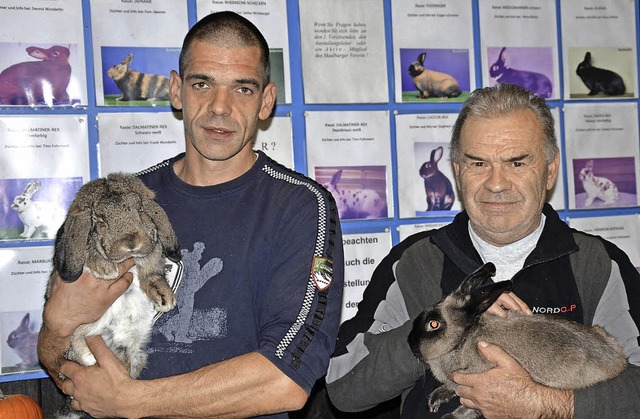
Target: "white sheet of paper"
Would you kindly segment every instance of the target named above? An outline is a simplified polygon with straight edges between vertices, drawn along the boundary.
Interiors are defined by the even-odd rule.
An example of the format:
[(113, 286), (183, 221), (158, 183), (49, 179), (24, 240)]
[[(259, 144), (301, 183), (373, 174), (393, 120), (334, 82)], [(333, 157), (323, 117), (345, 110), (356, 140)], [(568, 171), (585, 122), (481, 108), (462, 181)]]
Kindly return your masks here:
[(493, 86), (499, 83), (513, 83), (524, 87), (547, 99), (556, 99), (560, 97), (560, 85), (557, 41), (556, 8), (555, 0), (518, 0), (506, 2), (499, 0), (479, 0), (479, 16), (481, 47), (481, 61), (484, 86)]
[[(56, 46), (62, 46), (69, 49), (69, 54), (68, 62), (71, 67), (71, 74), (66, 88), (69, 98), (68, 103), (60, 103), (60, 105), (87, 105), (86, 70), (84, 48), (84, 34), (81, 3), (74, 0), (35, 0), (27, 2), (20, 0), (4, 0), (0, 6), (0, 13), (2, 17), (2, 31), (0, 31), (0, 72), (17, 63), (40, 61), (28, 55), (26, 48), (34, 46), (46, 49)], [(3, 100), (3, 89), (0, 85), (0, 104), (5, 105), (11, 105)], [(53, 105), (53, 100), (45, 94), (47, 105)], [(61, 74), (56, 67), (52, 66), (51, 73)], [(52, 80), (48, 75), (46, 80)]]
[[(609, 99), (638, 97), (636, 38), (636, 14), (634, 0), (618, 0), (614, 1), (602, 0), (587, 2), (568, 0), (561, 0), (561, 7), (564, 80), (564, 99)], [(605, 95), (601, 92), (596, 95), (587, 95), (591, 91), (576, 73), (579, 64), (584, 61), (587, 52), (591, 53), (591, 66), (615, 72), (623, 79), (626, 88), (624, 95)], [(606, 82), (608, 76), (594, 75), (587, 77), (595, 82), (602, 80)]]
[(640, 219), (637, 213), (632, 215), (610, 216), (578, 218), (569, 218), (568, 222), (570, 226), (577, 229), (591, 234), (598, 235), (612, 242), (622, 249), (629, 257), (635, 267), (640, 270), (640, 248), (638, 240), (640, 236)]
[(273, 117), (263, 121), (259, 121), (258, 129), (254, 146), (254, 150), (260, 150), (281, 164), (289, 168), (294, 168), (294, 162), (292, 136), (291, 118), (287, 116), (285, 117)]
[(438, 223), (432, 223), (412, 224), (408, 224), (398, 225), (397, 229), (399, 233), (399, 237), (400, 241), (402, 241), (414, 234), (424, 231), (436, 229), (443, 227), (448, 224), (448, 222), (442, 222)]
[(167, 112), (160, 113), (101, 113), (97, 115), (99, 134), (98, 152), (101, 176), (105, 176), (109, 173), (118, 172), (135, 173), (152, 166), (185, 150), (184, 130), (182, 121), (176, 118), (173, 113)]
[(318, 103), (385, 103), (389, 101), (388, 91), (383, 6), (382, 0), (362, 0), (358, 1), (324, 0), (320, 2), (313, 0), (300, 0), (300, 20), (302, 64), (305, 102), (309, 104)]
[[(0, 206), (0, 240), (52, 239), (64, 219), (66, 211), (77, 191), (90, 177), (87, 124), (87, 117), (83, 115), (49, 115), (45, 116), (17, 115), (0, 117), (0, 200), (7, 204)], [(31, 204), (19, 207), (21, 214), (10, 206), (16, 197), (28, 195)], [(53, 160), (65, 164), (50, 164)], [(35, 202), (40, 208), (36, 210)]]
[(341, 315), (341, 323), (351, 318), (356, 314), (358, 304), (362, 299), (363, 292), (370, 281), (374, 270), (381, 261), (388, 253), (391, 247), (391, 236), (389, 232), (376, 233), (344, 234), (343, 237), (345, 268), (343, 303)]
[[(417, 97), (417, 90), (408, 71), (409, 65), (418, 59), (419, 55), (426, 52), (425, 69), (447, 74), (455, 79), (460, 87), (461, 95), (450, 99), (427, 99), (431, 100), (441, 100), (464, 101), (471, 90), (476, 89), (475, 72), (472, 7), (471, 1), (428, 1), (394, 0), (392, 4), (393, 36), (396, 102), (421, 101), (426, 100)], [(429, 80), (437, 80), (441, 75), (435, 75)], [(434, 95), (432, 90), (430, 96)]]
[[(91, 4), (93, 48), (96, 100), (97, 106), (104, 106), (108, 104), (122, 106), (132, 105), (141, 106), (169, 105), (168, 100), (131, 103), (127, 101), (112, 102), (115, 95), (120, 96), (120, 91), (108, 74), (108, 70), (113, 66), (121, 63), (130, 52), (134, 55), (128, 67), (129, 70), (168, 77), (171, 70), (178, 70), (178, 57), (183, 39), (189, 28), (188, 23), (186, 0), (156, 0), (146, 3), (123, 2), (119, 0), (102, 0)], [(135, 88), (136, 91), (144, 88)]]
[(211, 13), (226, 10), (234, 11), (250, 20), (261, 32), (269, 44), (271, 67), (271, 81), (277, 83), (277, 103), (291, 103), (290, 49), (288, 39), (288, 25), (286, 5), (286, 0), (237, 1), (233, 2), (222, 0), (197, 0), (197, 16), (198, 20)]
[(569, 205), (570, 209), (588, 209), (638, 206), (639, 169), (638, 126), (638, 111), (636, 103), (614, 103), (594, 104), (564, 104), (567, 170)]
[[(396, 144), (398, 164), (398, 182), (399, 210), (401, 218), (410, 218), (430, 216), (445, 216), (454, 214), (461, 209), (460, 198), (456, 189), (454, 173), (449, 154), (451, 130), (458, 114), (444, 113), (425, 114), (400, 114), (395, 116), (396, 122)], [(433, 152), (434, 161), (430, 160)]]
[(35, 356), (35, 346), (26, 345), (21, 337), (9, 337), (13, 331), (19, 331), (20, 336), (37, 335), (42, 323), (42, 308), (44, 304), (44, 293), (50, 270), (53, 251), (53, 246), (37, 246), (39, 247), (0, 248), (0, 271), (4, 273), (0, 277), (0, 289), (4, 290), (0, 295), (0, 374), (20, 373), (26, 371), (36, 371), (42, 368), (38, 365), (26, 366), (26, 360), (20, 355), (29, 352), (32, 360)]
[(393, 202), (389, 124), (389, 116), (387, 111), (358, 111), (324, 112), (306, 112), (307, 153), (308, 175), (328, 187), (337, 201), (341, 219), (384, 218), (393, 217)]

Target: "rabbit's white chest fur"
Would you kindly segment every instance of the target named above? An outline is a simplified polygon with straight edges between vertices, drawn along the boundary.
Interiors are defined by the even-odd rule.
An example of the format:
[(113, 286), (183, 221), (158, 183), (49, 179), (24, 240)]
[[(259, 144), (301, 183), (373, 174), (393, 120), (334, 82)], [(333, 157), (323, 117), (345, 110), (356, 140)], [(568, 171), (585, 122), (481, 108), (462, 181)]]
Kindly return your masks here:
[(68, 357), (75, 360), (84, 365), (92, 365), (97, 362), (84, 341), (84, 337), (90, 335), (102, 335), (107, 345), (114, 353), (125, 352), (132, 363), (131, 367), (132, 375), (140, 372), (145, 365), (147, 356), (144, 349), (150, 337), (154, 317), (156, 313), (153, 303), (140, 287), (135, 265), (131, 270), (135, 276), (128, 290), (118, 298), (96, 322), (80, 326), (73, 335), (71, 348)]

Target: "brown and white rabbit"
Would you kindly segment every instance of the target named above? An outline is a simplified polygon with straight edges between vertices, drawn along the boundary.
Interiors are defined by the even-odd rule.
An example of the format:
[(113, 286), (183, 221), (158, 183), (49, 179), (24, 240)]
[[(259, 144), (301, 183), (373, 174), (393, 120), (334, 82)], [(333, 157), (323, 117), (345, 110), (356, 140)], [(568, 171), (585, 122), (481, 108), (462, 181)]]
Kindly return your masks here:
[(165, 312), (174, 308), (176, 302), (175, 297), (165, 278), (165, 257), (177, 263), (181, 257), (178, 241), (166, 214), (154, 200), (155, 194), (150, 190), (136, 176), (114, 173), (85, 184), (78, 192), (70, 207), (66, 220), (58, 232), (56, 239), (53, 260), (53, 270), (44, 296), (47, 302), (55, 271), (66, 282), (75, 281), (85, 269), (89, 271), (97, 278), (112, 280), (118, 276), (117, 264), (128, 258), (135, 258), (134, 280), (129, 289), (117, 299), (102, 317), (95, 322), (78, 327), (72, 336), (71, 345), (66, 357), (83, 365), (93, 365), (96, 361), (85, 343), (85, 335), (102, 335), (106, 343), (130, 372), (131, 377), (137, 377), (146, 364), (147, 355), (145, 351), (156, 311)]
[(588, 96), (592, 96), (601, 92), (606, 95), (613, 96), (625, 94), (626, 88), (623, 80), (620, 75), (612, 71), (592, 66), (592, 58), (590, 52), (586, 52), (584, 59), (578, 66), (575, 73), (578, 75), (589, 90)]
[(427, 211), (437, 211), (450, 210), (455, 200), (455, 193), (451, 181), (438, 168), (438, 163), (443, 155), (443, 147), (439, 146), (431, 151), (430, 160), (426, 162), (420, 167), (419, 172), (420, 176), (424, 179), (424, 183), (427, 205)]
[[(428, 365), (435, 378), (444, 384), (429, 394), (428, 407), (431, 412), (436, 412), (442, 404), (454, 397), (457, 384), (450, 379), (451, 373), (458, 370), (470, 373), (482, 372), (495, 366), (487, 361), (479, 352), (477, 346), (478, 341), (484, 341), (499, 346), (512, 356), (531, 376), (534, 381), (549, 387), (564, 389), (585, 388), (619, 375), (628, 365), (627, 358), (617, 340), (599, 326), (589, 326), (550, 315), (539, 314), (527, 315), (510, 311), (507, 318), (485, 313), (501, 294), (512, 289), (512, 281), (491, 282), (491, 278), (495, 273), (495, 265), (487, 263), (465, 279), (457, 289), (432, 308), (426, 310), (415, 319), (407, 341), (415, 356)], [(480, 412), (461, 405), (445, 417), (469, 419), (482, 417)]]
[(130, 69), (130, 64), (134, 55), (130, 52), (120, 63), (112, 66), (107, 72), (108, 76), (113, 79), (118, 89), (122, 92), (122, 96), (115, 100), (124, 101), (144, 100), (149, 101), (164, 101), (169, 100), (169, 78), (161, 75), (145, 73)]
[(59, 206), (53, 203), (44, 201), (34, 201), (33, 196), (41, 188), (41, 181), (32, 180), (27, 183), (22, 193), (14, 197), (11, 208), (16, 211), (24, 227), (20, 237), (25, 238), (31, 238), (39, 228), (46, 238), (52, 237), (63, 222), (65, 217), (65, 210)]
[(458, 97), (461, 93), (460, 87), (458, 81), (452, 76), (448, 74), (426, 69), (424, 66), (426, 56), (426, 52), (419, 54), (417, 60), (409, 65), (408, 71), (413, 80), (415, 87), (420, 91), (419, 98), (440, 97), (445, 97), (449, 98)]
[(580, 170), (579, 177), (587, 196), (586, 197), (584, 205), (587, 207), (591, 206), (596, 198), (602, 200), (605, 205), (613, 205), (619, 198), (619, 192), (617, 187), (614, 182), (604, 177), (595, 176), (593, 172), (593, 160), (589, 160), (586, 164), (585, 167)]
[(341, 169), (334, 173), (329, 183), (322, 185), (334, 196), (339, 213), (341, 219), (368, 218), (379, 218), (387, 216), (387, 204), (385, 200), (377, 191), (370, 189), (366, 189), (344, 188), (339, 186), (343, 170)]
[(489, 70), (489, 75), (499, 84), (516, 84), (530, 91), (543, 98), (550, 98), (552, 95), (553, 87), (550, 79), (543, 74), (535, 72), (509, 68), (507, 61), (506, 47), (503, 47), (496, 61), (491, 66)]
[(35, 327), (31, 324), (30, 318), (30, 314), (26, 313), (22, 319), (19, 326), (9, 334), (7, 341), (8, 346), (13, 349), (22, 360), (17, 366), (19, 369), (26, 369), (36, 367), (39, 363), (37, 355), (37, 350), (38, 332)]

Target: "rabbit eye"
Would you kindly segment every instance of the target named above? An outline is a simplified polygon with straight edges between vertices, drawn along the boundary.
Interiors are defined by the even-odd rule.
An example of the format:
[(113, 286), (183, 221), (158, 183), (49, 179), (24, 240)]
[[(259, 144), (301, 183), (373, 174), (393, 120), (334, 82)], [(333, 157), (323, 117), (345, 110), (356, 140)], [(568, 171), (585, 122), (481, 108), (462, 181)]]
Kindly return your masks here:
[(427, 330), (431, 331), (439, 329), (441, 324), (439, 321), (435, 320), (430, 320), (427, 324)]

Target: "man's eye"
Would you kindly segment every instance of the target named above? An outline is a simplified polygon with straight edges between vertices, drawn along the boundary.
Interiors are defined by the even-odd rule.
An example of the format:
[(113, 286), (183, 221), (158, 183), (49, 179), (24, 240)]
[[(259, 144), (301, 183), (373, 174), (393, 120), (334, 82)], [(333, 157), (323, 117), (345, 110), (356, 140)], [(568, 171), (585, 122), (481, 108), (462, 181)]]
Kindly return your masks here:
[(242, 86), (238, 90), (239, 92), (245, 95), (249, 95), (253, 94), (253, 90), (251, 88)]
[(204, 82), (197, 82), (193, 84), (193, 88), (197, 90), (201, 90), (206, 88), (209, 86)]
[(525, 166), (526, 165), (522, 162), (516, 161), (517, 162), (512, 162), (513, 167), (516, 168), (520, 168)]

